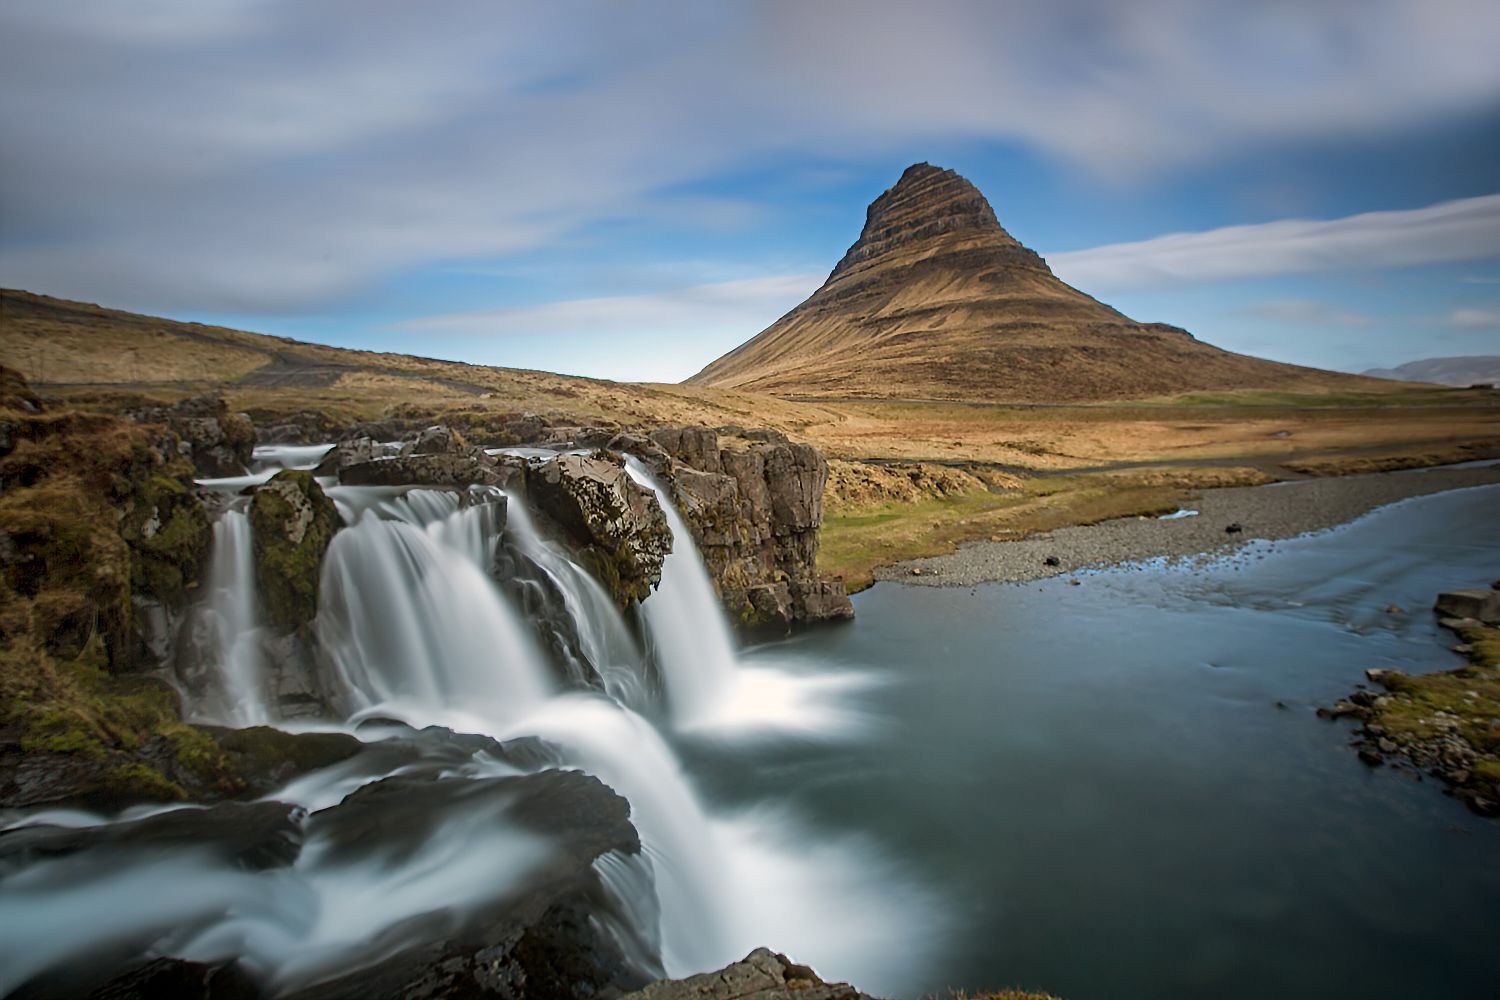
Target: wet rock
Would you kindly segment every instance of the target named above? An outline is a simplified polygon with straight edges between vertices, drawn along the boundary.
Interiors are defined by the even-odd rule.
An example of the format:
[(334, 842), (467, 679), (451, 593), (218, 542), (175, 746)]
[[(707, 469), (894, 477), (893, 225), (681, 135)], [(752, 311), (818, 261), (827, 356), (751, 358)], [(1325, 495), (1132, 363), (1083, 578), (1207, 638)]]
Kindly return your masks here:
[[(780, 433), (725, 426), (716, 431), (699, 427), (659, 428), (651, 432), (651, 442), (670, 457), (670, 468), (662, 477), (670, 483), (675, 501), (695, 539), (732, 621), (743, 631), (785, 630), (796, 622), (851, 618), (854, 612), (840, 580), (819, 578), (816, 566), (823, 489), (828, 473), (827, 464), (815, 448), (790, 442)], [(721, 440), (720, 433), (736, 439), (732, 445)]]
[(263, 994), (249, 975), (237, 962), (203, 963), (170, 958), (159, 958), (147, 961), (118, 975), (88, 994), (87, 1000), (154, 1000), (161, 997), (176, 1000), (258, 1000)]
[(1439, 614), (1446, 617), (1477, 620), (1483, 624), (1500, 625), (1500, 592), (1492, 589), (1470, 589), (1440, 593), (1437, 597), (1434, 608)]
[(338, 523), (338, 512), (308, 471), (284, 470), (256, 489), (249, 510), (252, 531), (256, 578), (267, 622), (277, 628), (295, 628), (308, 624), (317, 613), (319, 577), (322, 561)]
[(562, 529), (580, 557), (622, 607), (644, 600), (660, 582), (662, 563), (672, 546), (671, 530), (653, 493), (634, 483), (619, 458), (603, 451), (587, 455), (561, 455), (526, 470), (527, 491), (538, 509)]
[(255, 428), (246, 414), (229, 412), (223, 400), (215, 396), (207, 395), (185, 399), (169, 407), (148, 407), (131, 411), (126, 415), (139, 422), (165, 425), (176, 439), (178, 452), (192, 461), (200, 476), (211, 478), (241, 476), (247, 473), (256, 440)]
[(622, 1000), (870, 1000), (867, 995), (845, 983), (826, 983), (809, 967), (796, 964), (782, 955), (760, 948), (750, 953), (746, 958), (723, 969), (676, 980), (665, 980), (652, 983), (640, 990), (626, 995)]
[(1382, 755), (1374, 749), (1367, 747), (1361, 747), (1358, 751), (1358, 756), (1359, 760), (1368, 766), (1375, 767), (1384, 764), (1384, 759)]
[(139, 820), (76, 828), (42, 825), (23, 827), (0, 834), (0, 874), (10, 874), (41, 860), (66, 858), (103, 846), (122, 848), (147, 845), (170, 850), (199, 850), (251, 871), (286, 866), (294, 861), (301, 851), (303, 811), (280, 802), (228, 802), (201, 809), (191, 808), (178, 809)]
[(268, 793), (301, 775), (348, 760), (364, 751), (366, 746), (355, 737), (340, 733), (290, 733), (269, 726), (260, 726), (237, 729), (201, 726), (225, 757), (224, 766), (238, 781), (237, 795), (258, 795)]
[(1347, 700), (1340, 700), (1331, 707), (1320, 707), (1315, 710), (1318, 717), (1328, 719), (1335, 719), (1352, 715), (1358, 715), (1361, 710), (1359, 706)]
[[(625, 860), (639, 855), (640, 842), (629, 820), (629, 804), (593, 777), (574, 771), (553, 770), (525, 776), (456, 781), (394, 777), (361, 788), (338, 806), (314, 815), (321, 843), (340, 861), (382, 863), (394, 852), (410, 851), (439, 836), (457, 820), (479, 825), (518, 824), (545, 840), (550, 851), (517, 891), (468, 911), (433, 915), (394, 942), (392, 952), (367, 967), (290, 993), (299, 1000), (493, 996), (523, 998), (609, 996), (641, 985), (659, 971), (654, 942), (630, 938), (628, 925), (614, 918), (612, 899), (603, 889), (593, 863), (606, 853)], [(378, 843), (368, 835), (373, 828), (382, 831)]]
[(1226, 534), (1238, 534), (1244, 532), (1244, 526), (1236, 522), (1226, 526), (1224, 530)]
[(363, 461), (352, 460), (342, 465), (338, 472), (341, 483), (348, 485), (383, 485), (387, 486), (422, 485), (460, 487), (479, 486), (506, 488), (518, 477), (519, 463), (493, 457), (476, 447), (466, 446), (456, 451), (421, 454), (415, 453), (378, 457)]
[(1050, 567), (1057, 567), (1062, 564), (1058, 556), (1048, 556), (1043, 559), (1043, 564)]

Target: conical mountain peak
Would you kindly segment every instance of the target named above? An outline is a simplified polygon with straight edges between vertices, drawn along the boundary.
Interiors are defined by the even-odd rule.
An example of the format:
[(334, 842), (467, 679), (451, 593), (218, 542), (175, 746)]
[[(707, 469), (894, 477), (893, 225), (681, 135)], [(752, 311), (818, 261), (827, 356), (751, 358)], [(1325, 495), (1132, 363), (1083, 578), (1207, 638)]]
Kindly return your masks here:
[(952, 170), (940, 168), (924, 162), (907, 167), (897, 182), (869, 205), (863, 233), (834, 270), (835, 276), (887, 255), (914, 251), (925, 254), (948, 248), (964, 248), (980, 245), (1019, 247), (1018, 243), (1001, 227), (988, 200), (972, 183)]
[(918, 162), (870, 204), (860, 237), (813, 295), (754, 338), (707, 366), (691, 382), (798, 396), (1027, 401), (1137, 398), (1198, 389), (1326, 385), (1351, 378), (1231, 354), (1199, 342), (1176, 327), (1138, 323), (1058, 279), (1040, 257), (1006, 233), (981, 191), (954, 171)]

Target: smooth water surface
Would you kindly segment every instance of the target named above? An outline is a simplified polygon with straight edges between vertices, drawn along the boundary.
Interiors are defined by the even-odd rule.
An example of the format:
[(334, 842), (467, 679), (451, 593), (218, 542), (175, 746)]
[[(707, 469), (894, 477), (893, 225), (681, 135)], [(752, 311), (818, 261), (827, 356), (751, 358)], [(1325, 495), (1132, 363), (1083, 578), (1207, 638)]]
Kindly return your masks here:
[[(1500, 573), (1500, 487), (1487, 487), (1407, 501), (1336, 530), (1256, 548), (1206, 568), (1150, 564), (1034, 583), (947, 589), (882, 584), (856, 598), (858, 622), (749, 652), (745, 663), (813, 676), (862, 674), (869, 683), (844, 695), (844, 712), (861, 721), (835, 738), (688, 742), (682, 750), (715, 809), (775, 802), (805, 818), (811, 840), (859, 832), (885, 857), (901, 859), (900, 878), (937, 894), (940, 943), (882, 981), (861, 980), (859, 968), (819, 968), (871, 991), (915, 995), (1025, 985), (1075, 1000), (1178, 997), (1493, 996), (1495, 937), (1500, 928), (1500, 822), (1478, 818), (1441, 793), (1439, 781), (1362, 765), (1348, 746), (1350, 726), (1316, 719), (1313, 709), (1348, 694), (1372, 665), (1423, 671), (1460, 665), (1429, 607), (1438, 590), (1486, 584)], [(917, 940), (932, 931), (926, 911), (911, 914)], [(795, 940), (765, 942), (799, 955)]]

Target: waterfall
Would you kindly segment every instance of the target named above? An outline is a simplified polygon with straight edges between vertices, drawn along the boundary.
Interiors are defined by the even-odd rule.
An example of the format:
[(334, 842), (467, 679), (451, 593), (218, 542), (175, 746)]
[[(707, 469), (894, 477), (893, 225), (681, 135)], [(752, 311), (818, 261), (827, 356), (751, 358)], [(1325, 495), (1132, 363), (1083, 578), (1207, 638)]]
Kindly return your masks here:
[(264, 677), (250, 520), (246, 511), (230, 510), (214, 526), (211, 556), (209, 617), (214, 639), (214, 653), (218, 665), (207, 695), (195, 707), (194, 715), (204, 720), (240, 727), (266, 723), (269, 717)]
[(573, 561), (559, 544), (540, 535), (522, 497), (511, 497), (507, 510), (507, 533), (518, 549), (544, 572), (562, 595), (577, 632), (582, 651), (602, 679), (609, 694), (627, 705), (641, 709), (646, 701), (643, 654), (614, 603), (593, 576)]
[(634, 458), (628, 458), (626, 467), (633, 480), (654, 493), (667, 519), (673, 538), (672, 550), (664, 561), (660, 586), (641, 605), (652, 652), (665, 680), (668, 702), (674, 722), (684, 726), (702, 722), (720, 708), (735, 685), (736, 661), (733, 641), (720, 601), (687, 525), (673, 503), (668, 491)]
[(486, 501), (462, 507), (456, 494), (414, 490), (400, 498), (365, 509), (353, 524), (336, 533), (324, 561), (319, 614), (314, 625), (321, 645), (347, 689), (354, 716), (387, 715), (419, 726), (434, 723), (468, 731), (489, 732), (541, 702), (553, 687), (544, 659), (516, 614), (507, 606), (488, 573), (501, 507)]
[[(884, 903), (896, 883), (864, 845), (818, 839), (785, 817), (715, 813), (706, 806), (671, 742), (676, 735), (649, 722), (648, 662), (655, 663), (675, 730), (692, 727), (694, 740), (795, 717), (823, 733), (833, 728), (792, 680), (765, 670), (739, 671), (727, 623), (691, 533), (666, 491), (632, 460), (630, 476), (657, 496), (674, 536), (659, 588), (641, 604), (647, 651), (597, 581), (537, 527), (523, 502), (493, 489), (449, 490), (325, 485), (344, 522), (324, 557), (318, 613), (310, 628), (343, 720), (335, 725), (373, 742), (398, 730), (369, 724), (383, 718), (506, 739), (536, 736), (554, 747), (564, 765), (590, 772), (628, 800), (643, 853), (600, 856), (594, 868), (617, 911), (593, 915), (594, 925), (639, 966), (679, 976), (716, 968), (761, 945), (797, 950), (804, 960), (849, 965), (892, 951), (911, 936)], [(495, 811), (455, 812), (440, 827), (400, 848), (398, 826), (368, 830), (368, 852), (352, 856), (336, 851), (318, 816), (360, 786), (409, 769), (368, 753), (302, 777), (266, 796), (304, 809), (306, 843), (291, 867), (251, 873), (201, 850), (144, 846), (139, 854), (96, 855), (0, 874), (0, 923), (27, 924), (10, 944), (0, 940), (0, 988), (39, 970), (58, 967), (105, 942), (135, 942), (155, 953), (213, 961), (239, 956), (275, 994), (380, 960), (393, 947), (420, 944), (446, 921), (494, 902), (546, 866), (548, 847)], [(238, 726), (277, 721), (267, 702), (268, 644), (258, 621), (250, 522), (239, 500), (215, 525), (208, 615), (216, 627), (215, 679), (201, 717)], [(605, 691), (562, 691), (534, 633), (491, 574), (502, 537), (542, 572), (567, 608), (580, 648), (604, 683)], [(428, 749), (422, 763), (445, 781), (469, 781), (510, 765), (458, 765)], [(285, 448), (258, 458), (306, 465), (322, 451)], [(759, 707), (748, 717), (734, 702), (748, 699)]]

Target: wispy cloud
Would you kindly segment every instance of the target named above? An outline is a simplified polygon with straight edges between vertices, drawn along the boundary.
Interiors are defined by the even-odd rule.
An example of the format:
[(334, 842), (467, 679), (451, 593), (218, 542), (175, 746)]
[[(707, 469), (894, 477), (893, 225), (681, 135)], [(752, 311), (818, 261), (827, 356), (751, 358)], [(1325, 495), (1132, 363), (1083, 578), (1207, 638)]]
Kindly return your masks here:
[(1460, 261), (1500, 258), (1500, 194), (1444, 202), (1416, 210), (1365, 213), (1334, 220), (1285, 220), (1163, 236), (1152, 239), (1054, 255), (1048, 259), (1061, 278), (1089, 291), (1117, 291), (1162, 288), (1202, 282), (1326, 271), (1373, 270)]
[(1483, 308), (1461, 307), (1451, 311), (1447, 318), (1448, 325), (1462, 329), (1475, 329), (1494, 328), (1500, 331), (1500, 308)]
[[(1356, 4), (1209, 4), (1180, 0), (998, 4), (973, 0), (836, 0), (735, 5), (524, 2), (340, 0), (312, 4), (233, 1), (10, 0), (0, 7), (0, 186), (6, 202), (0, 256), (6, 282), (131, 305), (261, 311), (332, 303), (407, 269), (549, 247), (600, 222), (662, 218), (682, 206), (692, 185), (777, 157), (844, 160), (945, 140), (1009, 144), (1107, 179), (1140, 178), (1307, 139), (1382, 136), (1441, 117), (1491, 110), (1500, 96), (1500, 6), (1489, 0), (1371, 0)], [(1171, 280), (1203, 270), (1173, 258), (1157, 269)], [(719, 226), (736, 222), (701, 210), (690, 213)]]
[(1374, 317), (1355, 311), (1343, 309), (1313, 300), (1282, 300), (1255, 304), (1240, 310), (1243, 314), (1253, 318), (1300, 326), (1325, 327), (1371, 327), (1375, 322)]
[(617, 335), (711, 334), (729, 331), (742, 339), (765, 327), (817, 288), (825, 276), (818, 274), (794, 274), (702, 284), (648, 294), (565, 300), (523, 307), (471, 311), (414, 318), (391, 325), (395, 328), (444, 335), (498, 337), (605, 337)]

